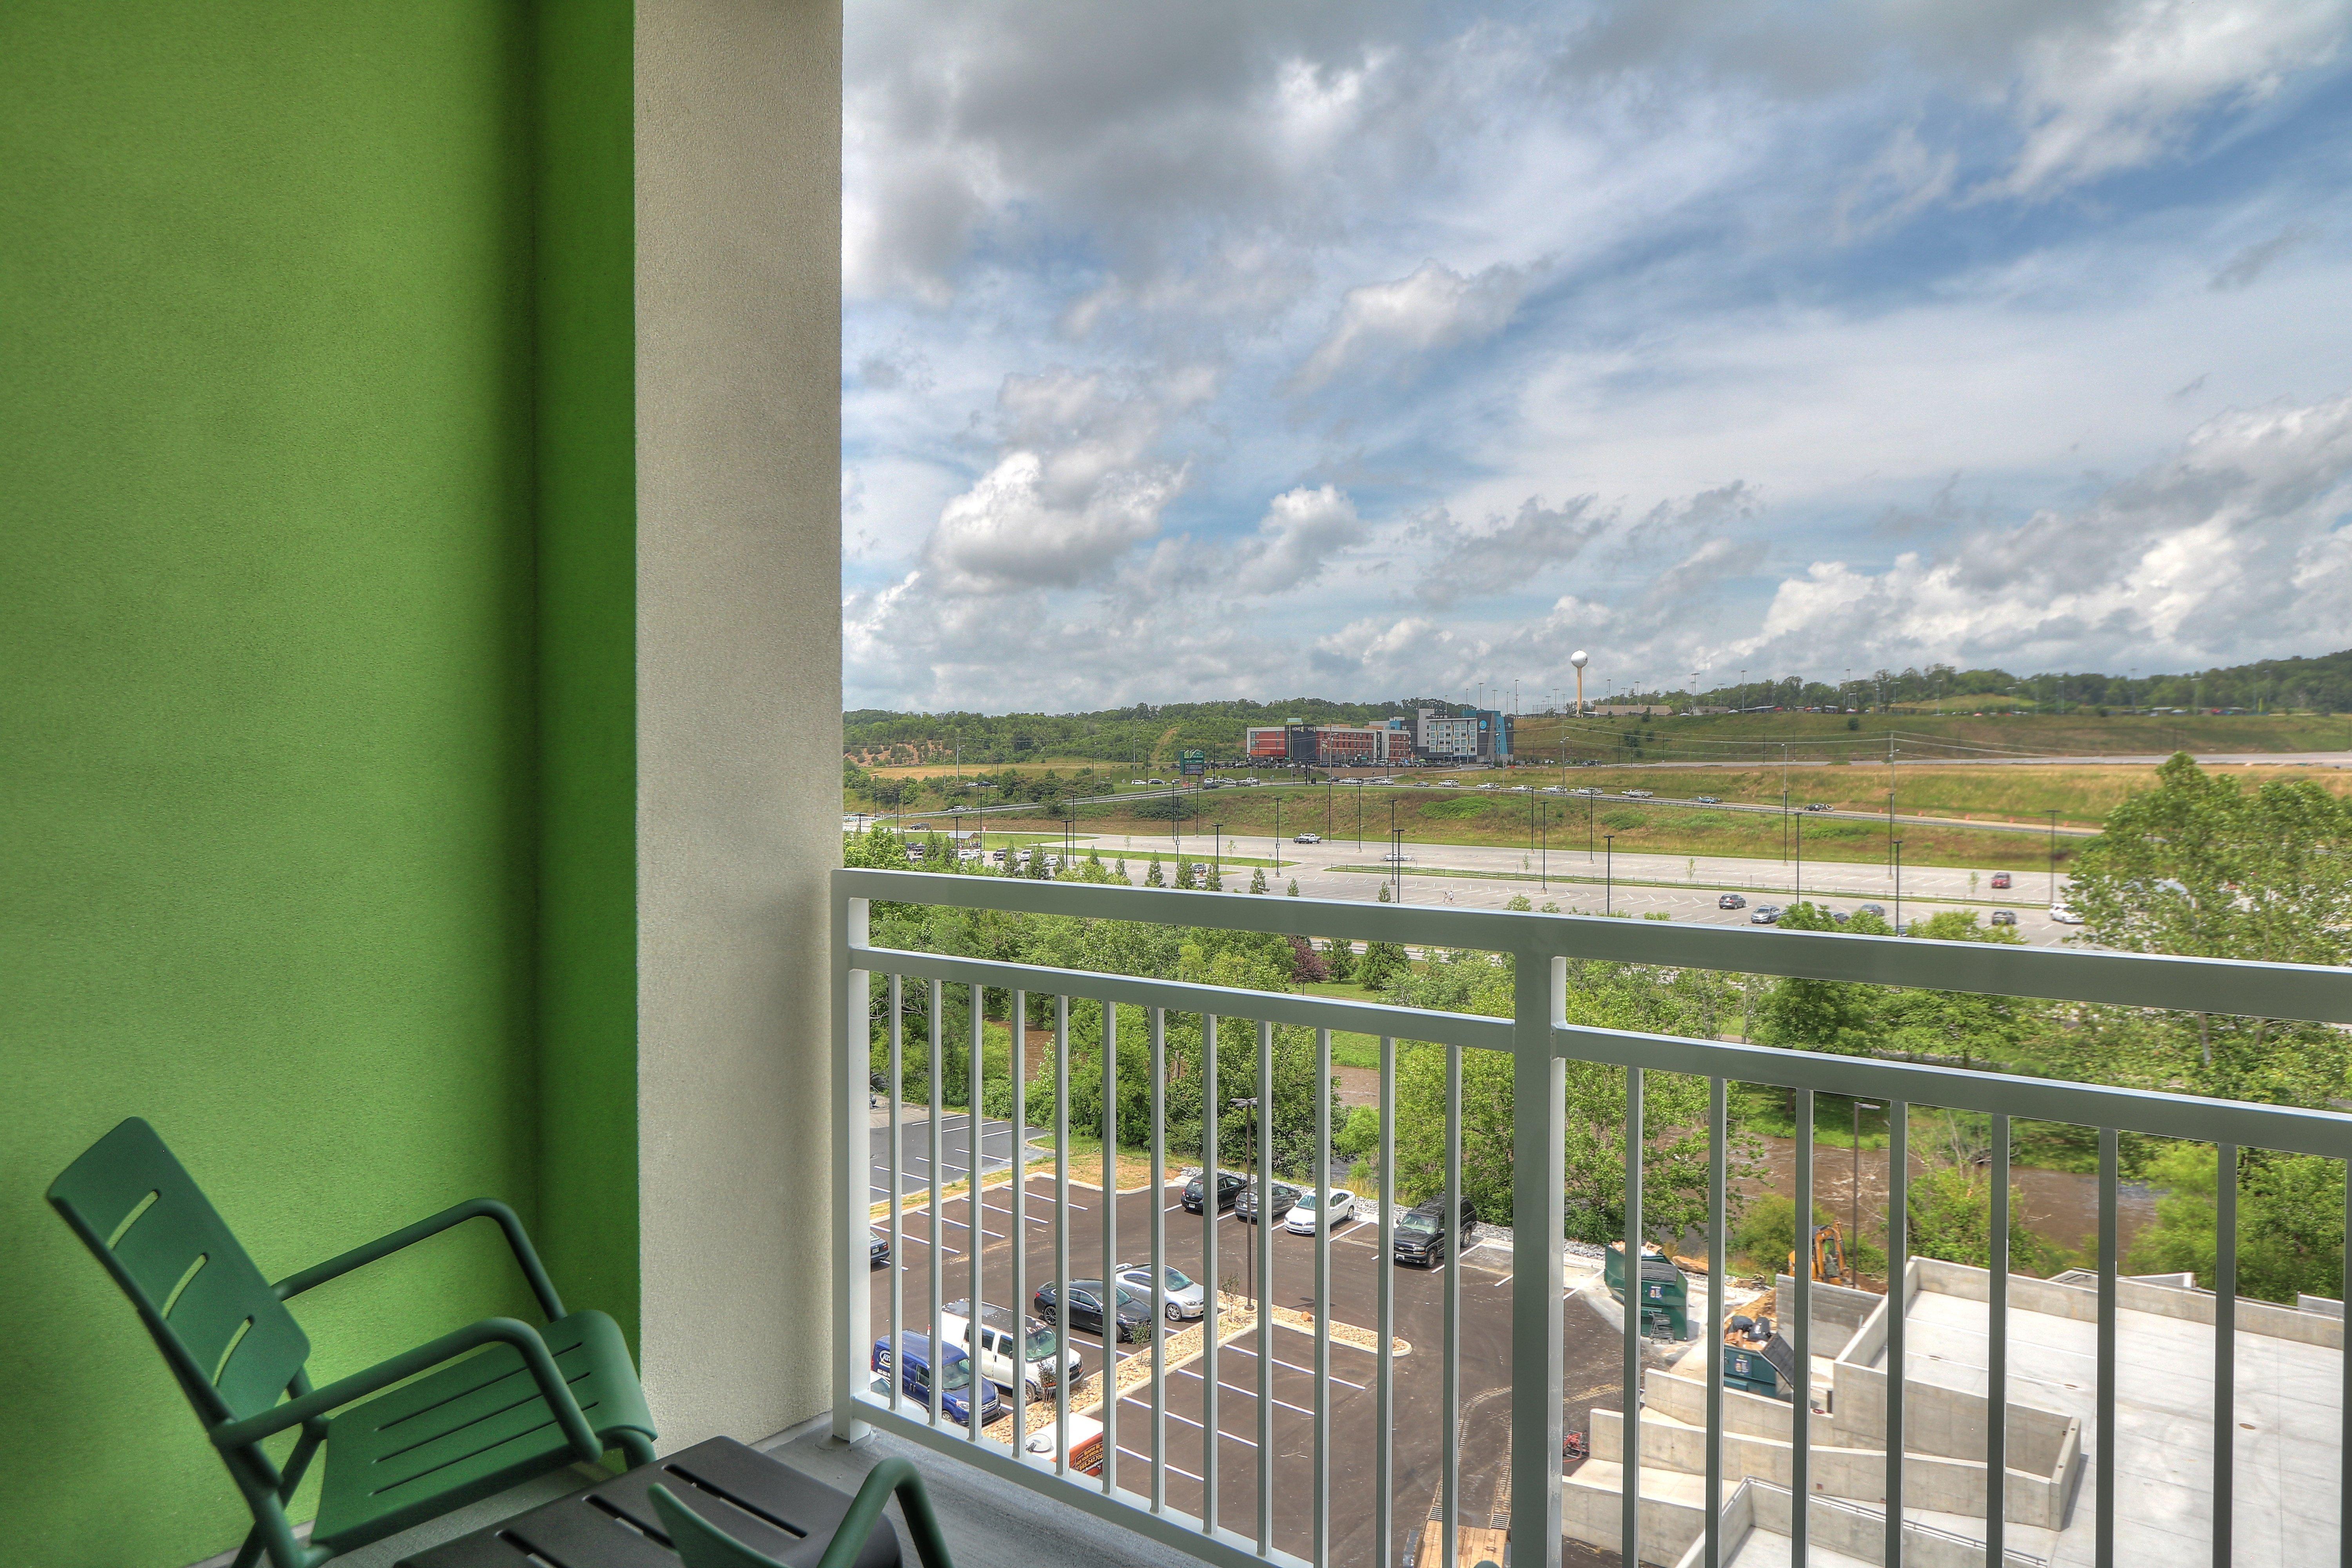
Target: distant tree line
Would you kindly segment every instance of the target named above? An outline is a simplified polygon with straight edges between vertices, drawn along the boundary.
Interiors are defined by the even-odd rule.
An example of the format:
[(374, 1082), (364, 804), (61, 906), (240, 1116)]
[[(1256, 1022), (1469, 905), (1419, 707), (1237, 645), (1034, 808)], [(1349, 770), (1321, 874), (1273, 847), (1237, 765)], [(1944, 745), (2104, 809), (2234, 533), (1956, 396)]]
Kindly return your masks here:
[(2048, 672), (2022, 675), (1997, 668), (1961, 669), (1948, 664), (1870, 671), (1841, 684), (1791, 676), (1719, 685), (1697, 692), (1655, 689), (1615, 698), (1616, 702), (1676, 708), (1694, 702), (1706, 707), (1859, 708), (1873, 710), (1937, 703), (1965, 710), (1973, 706), (2048, 712), (2183, 708), (2352, 711), (2352, 649), (2316, 657), (2276, 659), (2183, 673), (2114, 674), (2093, 672)]

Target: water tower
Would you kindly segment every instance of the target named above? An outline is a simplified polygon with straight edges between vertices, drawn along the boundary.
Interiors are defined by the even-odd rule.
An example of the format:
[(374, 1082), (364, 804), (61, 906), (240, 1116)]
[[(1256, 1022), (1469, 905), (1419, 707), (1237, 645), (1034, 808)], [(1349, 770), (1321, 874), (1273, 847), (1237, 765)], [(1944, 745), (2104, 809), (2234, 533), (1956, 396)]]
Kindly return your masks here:
[(1582, 681), (1584, 669), (1589, 661), (1589, 655), (1586, 650), (1579, 649), (1570, 654), (1570, 661), (1577, 671), (1577, 685), (1576, 713), (1581, 717), (1584, 708)]

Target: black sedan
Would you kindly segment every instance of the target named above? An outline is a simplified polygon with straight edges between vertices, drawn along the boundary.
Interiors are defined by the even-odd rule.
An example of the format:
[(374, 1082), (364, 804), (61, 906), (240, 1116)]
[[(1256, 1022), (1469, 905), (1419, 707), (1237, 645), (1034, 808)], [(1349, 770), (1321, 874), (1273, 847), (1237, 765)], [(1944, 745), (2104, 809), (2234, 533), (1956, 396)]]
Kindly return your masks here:
[[(1074, 1279), (1069, 1282), (1070, 1329), (1098, 1334), (1103, 1333), (1105, 1283), (1098, 1279)], [(1150, 1298), (1123, 1285), (1118, 1290), (1117, 1319), (1117, 1340), (1127, 1342), (1145, 1336), (1154, 1321)], [(1059, 1321), (1055, 1287), (1051, 1281), (1038, 1289), (1032, 1299), (1037, 1315), (1050, 1323)]]
[[(1221, 1210), (1233, 1207), (1238, 1195), (1248, 1184), (1246, 1178), (1234, 1173), (1220, 1171), (1217, 1174), (1217, 1207)], [(1203, 1178), (1197, 1173), (1185, 1184), (1181, 1201), (1187, 1211), (1195, 1214), (1202, 1213)]]
[[(1272, 1183), (1266, 1204), (1268, 1221), (1280, 1221), (1298, 1201), (1300, 1189), (1285, 1183)], [(1234, 1217), (1244, 1223), (1255, 1223), (1257, 1218), (1259, 1193), (1253, 1184), (1238, 1195), (1233, 1205)]]
[(891, 1261), (888, 1236), (878, 1228), (869, 1227), (869, 1268), (880, 1267)]

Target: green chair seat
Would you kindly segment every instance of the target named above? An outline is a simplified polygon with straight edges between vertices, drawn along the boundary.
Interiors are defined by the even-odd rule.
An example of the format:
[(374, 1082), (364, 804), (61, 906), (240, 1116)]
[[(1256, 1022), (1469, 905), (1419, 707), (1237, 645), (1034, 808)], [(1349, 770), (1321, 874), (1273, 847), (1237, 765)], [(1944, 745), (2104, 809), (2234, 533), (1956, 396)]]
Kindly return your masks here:
[[(311, 1543), (340, 1553), (505, 1489), (572, 1460), (571, 1441), (543, 1400), (519, 1351), (498, 1343), (443, 1370), (390, 1391), (331, 1418), (325, 1450), (325, 1475)], [(653, 1425), (618, 1326), (600, 1310), (579, 1310), (544, 1326), (540, 1331), (589, 1425), (603, 1437), (617, 1429), (651, 1433)]]
[[(472, 1199), (273, 1283), (267, 1281), (216, 1210), (149, 1124), (132, 1117), (100, 1139), (51, 1184), (48, 1200), (122, 1290), (166, 1362), (255, 1520), (233, 1568), (316, 1568), (342, 1552), (573, 1461), (594, 1461), (616, 1447), (636, 1466), (653, 1462), (655, 1429), (620, 1331), (600, 1311), (568, 1313), (512, 1209), (490, 1199)], [(542, 1330), (509, 1318), (484, 1319), (318, 1388), (308, 1376), (309, 1340), (284, 1304), (306, 1291), (476, 1218), (498, 1223), (547, 1321)], [(301, 1542), (286, 1510), (310, 1465), (323, 1450), (327, 1469), (312, 1540)], [(263, 1447), (273, 1436), (300, 1432), (282, 1465)]]

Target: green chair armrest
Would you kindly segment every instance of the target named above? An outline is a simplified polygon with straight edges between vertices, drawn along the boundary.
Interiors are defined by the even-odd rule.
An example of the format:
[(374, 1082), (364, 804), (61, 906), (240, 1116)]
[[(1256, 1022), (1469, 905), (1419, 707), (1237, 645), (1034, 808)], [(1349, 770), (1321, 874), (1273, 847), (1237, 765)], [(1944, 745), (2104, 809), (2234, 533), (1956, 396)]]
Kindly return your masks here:
[(601, 1458), (604, 1446), (595, 1436), (538, 1331), (513, 1319), (490, 1317), (246, 1419), (215, 1426), (209, 1436), (223, 1449), (244, 1447), (276, 1433), (325, 1415), (333, 1410), (487, 1344), (502, 1342), (516, 1346), (578, 1458), (592, 1463)]
[[(852, 1568), (890, 1496), (896, 1491), (922, 1568), (952, 1568), (945, 1543), (919, 1472), (903, 1458), (884, 1458), (867, 1476), (820, 1560), (818, 1568)], [(685, 1568), (783, 1568), (776, 1560), (748, 1546), (685, 1507), (664, 1485), (655, 1484), (648, 1492)]]
[(271, 1289), (282, 1301), (473, 1218), (485, 1217), (497, 1221), (549, 1321), (564, 1317), (562, 1304), (520, 1219), (509, 1206), (494, 1199), (479, 1198), (465, 1202), (279, 1280)]

